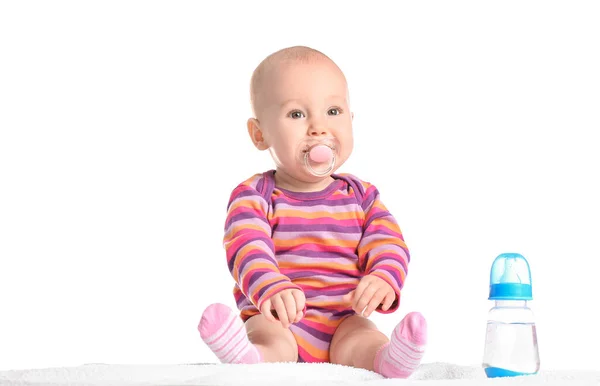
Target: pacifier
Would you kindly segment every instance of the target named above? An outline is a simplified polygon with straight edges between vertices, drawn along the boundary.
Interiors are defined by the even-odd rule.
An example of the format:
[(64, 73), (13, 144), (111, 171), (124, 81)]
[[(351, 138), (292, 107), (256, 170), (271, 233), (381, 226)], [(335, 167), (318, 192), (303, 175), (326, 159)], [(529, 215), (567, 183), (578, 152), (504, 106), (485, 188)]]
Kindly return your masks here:
[(302, 149), (300, 153), (302, 156), (302, 161), (309, 172), (314, 176), (321, 177), (328, 175), (334, 170), (337, 158), (336, 155), (339, 149), (339, 143), (333, 138), (328, 138), (320, 141), (307, 141), (301, 145)]

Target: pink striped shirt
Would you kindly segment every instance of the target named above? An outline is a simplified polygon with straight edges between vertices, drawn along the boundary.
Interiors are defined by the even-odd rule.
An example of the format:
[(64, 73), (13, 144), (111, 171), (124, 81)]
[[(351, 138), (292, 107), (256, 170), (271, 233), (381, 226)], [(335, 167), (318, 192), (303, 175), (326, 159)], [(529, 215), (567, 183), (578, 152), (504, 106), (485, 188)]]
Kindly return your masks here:
[(396, 292), (396, 301), (386, 313), (395, 311), (399, 305), (400, 294), (406, 275), (410, 256), (397, 222), (383, 204), (375, 186), (349, 174), (333, 175), (334, 181), (322, 191), (303, 193), (289, 191), (274, 186), (274, 170), (251, 177), (236, 187), (230, 197), (225, 227), (224, 244), (229, 269), (235, 281), (234, 296), (244, 319), (257, 313), (263, 302), (282, 290), (293, 288), (304, 291), (308, 307), (342, 311), (348, 307), (342, 304), (341, 298), (356, 287), (360, 279), (367, 274), (374, 275), (386, 281)]

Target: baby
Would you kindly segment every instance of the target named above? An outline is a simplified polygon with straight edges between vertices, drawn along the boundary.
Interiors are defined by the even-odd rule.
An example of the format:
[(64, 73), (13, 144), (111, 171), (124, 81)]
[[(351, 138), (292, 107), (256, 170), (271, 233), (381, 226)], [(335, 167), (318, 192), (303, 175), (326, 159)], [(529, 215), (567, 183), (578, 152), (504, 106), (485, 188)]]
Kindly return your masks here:
[(298, 362), (326, 362), (368, 369), (389, 378), (406, 378), (417, 368), (424, 353), (427, 331), (426, 321), (419, 312), (408, 313), (396, 327), (389, 340), (368, 318), (373, 312), (390, 313), (397, 311), (409, 261), (409, 253), (397, 222), (383, 204), (375, 186), (352, 175), (334, 173), (349, 157), (353, 148), (352, 114), (350, 110), (348, 86), (344, 74), (332, 60), (320, 51), (298, 45), (270, 54), (256, 69), (251, 79), (251, 101), (254, 117), (247, 121), (248, 134), (258, 150), (270, 150), (277, 169), (252, 176), (234, 189), (229, 200), (224, 239), (228, 267), (235, 281), (234, 295), (240, 314), (221, 304), (212, 304), (204, 311), (198, 327), (202, 339), (223, 363)]

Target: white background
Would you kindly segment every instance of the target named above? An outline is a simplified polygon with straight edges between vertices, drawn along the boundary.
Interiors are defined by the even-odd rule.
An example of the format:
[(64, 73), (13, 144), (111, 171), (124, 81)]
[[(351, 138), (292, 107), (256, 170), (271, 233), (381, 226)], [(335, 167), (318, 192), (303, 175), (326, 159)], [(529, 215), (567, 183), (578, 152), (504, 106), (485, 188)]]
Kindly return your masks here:
[(84, 363), (161, 364), (216, 362), (195, 329), (203, 309), (213, 301), (235, 306), (221, 242), (227, 201), (232, 188), (249, 176), (273, 167), (269, 154), (253, 149), (244, 125), (249, 116), (248, 85), (252, 70), (266, 55), (289, 45), (307, 45), (326, 52), (345, 72), (350, 83), (356, 145), (352, 157), (342, 169), (375, 184), (401, 226), (413, 256), (400, 312), (373, 317), (387, 335), (406, 312), (419, 309), (429, 319), (430, 343), (425, 360), (477, 365), (481, 361), (486, 322), (489, 267), (497, 254), (510, 251), (523, 253), (531, 263), (542, 368), (551, 369), (598, 369), (598, 315), (599, 205), (600, 7), (595, 1), (413, 2), (409, 3), (328, 1), (218, 3), (157, 1), (47, 2), (12, 1), (0, 4), (0, 370), (79, 365)]

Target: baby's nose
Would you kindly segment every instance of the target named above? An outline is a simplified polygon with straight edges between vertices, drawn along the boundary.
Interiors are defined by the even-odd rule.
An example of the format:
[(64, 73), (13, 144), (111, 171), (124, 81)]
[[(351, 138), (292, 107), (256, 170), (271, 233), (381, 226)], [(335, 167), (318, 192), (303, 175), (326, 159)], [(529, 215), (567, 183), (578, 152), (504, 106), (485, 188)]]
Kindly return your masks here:
[(314, 136), (326, 135), (328, 134), (328, 130), (324, 128), (320, 127), (322, 128), (314, 127), (314, 126), (310, 128), (309, 129), (309, 135)]
[(311, 130), (310, 135), (315, 136), (321, 135), (325, 135), (326, 133), (325, 131), (319, 130)]

